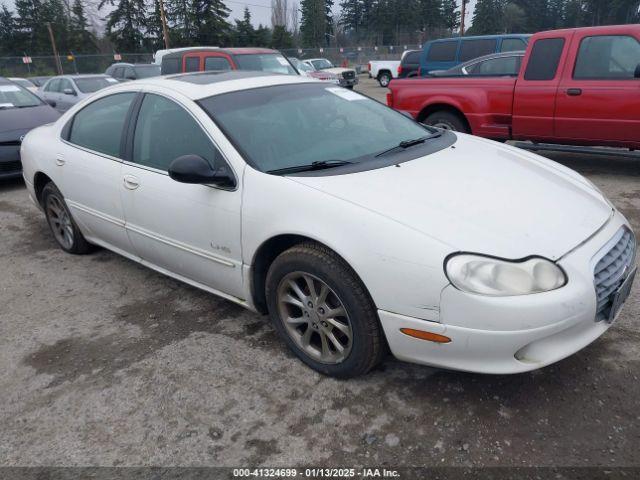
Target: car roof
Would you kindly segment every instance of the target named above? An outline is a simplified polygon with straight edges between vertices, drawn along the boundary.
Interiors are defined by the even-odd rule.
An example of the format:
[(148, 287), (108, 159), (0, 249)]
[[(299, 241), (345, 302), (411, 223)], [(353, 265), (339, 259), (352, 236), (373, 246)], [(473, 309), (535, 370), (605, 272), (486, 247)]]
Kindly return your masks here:
[(65, 78), (75, 80), (75, 79), (88, 78), (112, 78), (108, 75), (104, 74), (70, 74), (66, 75), (60, 75), (51, 77), (50, 80), (58, 78)]
[(243, 47), (231, 48), (209, 47), (193, 47), (191, 48), (185, 48), (168, 51), (162, 55), (162, 59), (167, 58), (171, 58), (182, 57), (184, 54), (211, 51), (211, 52), (224, 53), (231, 55), (265, 54), (277, 54), (281, 52), (273, 49), (263, 48)]
[(424, 44), (427, 44), (450, 41), (465, 40), (494, 39), (505, 38), (529, 38), (534, 34), (524, 34), (515, 33), (511, 34), (484, 35), (476, 36), (469, 36), (459, 37), (461, 36), (430, 40)]
[(322, 84), (313, 78), (296, 75), (288, 75), (257, 71), (249, 71), (235, 70), (237, 71), (211, 72), (196, 72), (148, 78), (120, 84), (109, 87), (102, 91), (130, 91), (145, 86), (169, 89), (181, 94), (193, 100), (197, 100), (220, 94), (269, 86), (311, 83)]

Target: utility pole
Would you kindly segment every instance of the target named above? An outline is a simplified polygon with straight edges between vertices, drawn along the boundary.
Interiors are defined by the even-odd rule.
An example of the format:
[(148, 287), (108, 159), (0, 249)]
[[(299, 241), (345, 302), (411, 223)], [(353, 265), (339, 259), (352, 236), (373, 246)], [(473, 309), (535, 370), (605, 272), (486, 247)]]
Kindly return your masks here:
[(460, 32), (460, 37), (464, 36), (465, 28), (465, 24), (466, 6), (467, 0), (461, 0), (461, 11)]
[(46, 23), (48, 30), (49, 34), (53, 52), (55, 61), (56, 63), (56, 67), (58, 75), (63, 75), (62, 65), (58, 54), (52, 27), (50, 22)]
[(170, 43), (168, 30), (165, 13), (163, 0), (159, 0), (160, 13), (163, 33), (163, 37), (165, 49), (169, 49), (170, 47)]

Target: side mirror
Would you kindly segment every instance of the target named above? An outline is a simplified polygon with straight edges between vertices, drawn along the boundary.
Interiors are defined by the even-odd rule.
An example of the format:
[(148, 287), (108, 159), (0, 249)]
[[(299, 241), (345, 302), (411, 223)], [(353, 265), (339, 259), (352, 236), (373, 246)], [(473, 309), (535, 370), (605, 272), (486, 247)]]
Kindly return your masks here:
[(640, 79), (640, 65), (639, 63), (636, 67), (634, 74), (634, 78), (639, 79)]
[(208, 184), (226, 188), (234, 188), (236, 184), (234, 178), (226, 168), (214, 170), (206, 160), (199, 155), (189, 154), (174, 159), (169, 166), (168, 171), (170, 177), (177, 182), (193, 184)]
[(52, 107), (55, 108), (57, 104), (55, 100), (49, 99), (45, 99), (45, 102)]
[(63, 91), (64, 94), (66, 95), (70, 95), (75, 96), (76, 94), (76, 93), (73, 89), (69, 88), (65, 88)]

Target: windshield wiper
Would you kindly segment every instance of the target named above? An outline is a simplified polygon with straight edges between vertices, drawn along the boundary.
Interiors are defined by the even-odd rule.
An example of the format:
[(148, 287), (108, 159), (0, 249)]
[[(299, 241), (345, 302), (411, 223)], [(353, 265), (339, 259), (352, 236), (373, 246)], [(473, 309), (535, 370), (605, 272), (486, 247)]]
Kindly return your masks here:
[(281, 174), (294, 173), (306, 171), (321, 170), (345, 165), (354, 163), (353, 162), (342, 160), (325, 160), (321, 161), (315, 161), (310, 164), (294, 166), (271, 170), (270, 170), (265, 173), (276, 174)]
[(440, 132), (434, 132), (432, 134), (415, 139), (408, 140), (402, 141), (397, 145), (381, 152), (374, 156), (379, 157), (396, 150), (401, 149), (405, 149), (417, 145), (421, 144), (430, 139), (441, 137), (442, 133)]

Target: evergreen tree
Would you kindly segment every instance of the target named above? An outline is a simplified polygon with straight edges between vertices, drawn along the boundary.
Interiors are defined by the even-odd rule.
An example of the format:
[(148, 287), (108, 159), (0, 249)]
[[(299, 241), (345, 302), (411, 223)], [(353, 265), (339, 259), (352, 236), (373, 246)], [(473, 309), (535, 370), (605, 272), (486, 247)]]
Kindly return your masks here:
[(81, 0), (74, 0), (71, 9), (71, 18), (69, 28), (69, 50), (75, 53), (93, 53), (97, 51), (96, 39), (93, 33), (89, 31), (87, 19), (84, 12), (84, 8)]
[(193, 22), (193, 16), (191, 10), (191, 0), (164, 0), (165, 9), (173, 47), (193, 45), (195, 37), (195, 32)]
[(495, 34), (503, 32), (504, 22), (504, 15), (503, 4), (501, 0), (478, 0), (476, 4), (473, 16), (472, 26), (469, 30), (469, 34), (478, 35)]
[(17, 49), (21, 42), (19, 36), (16, 26), (16, 20), (12, 12), (3, 4), (0, 13), (0, 54), (5, 55), (14, 55), (18, 53)]
[(271, 48), (280, 49), (288, 49), (293, 48), (294, 44), (292, 34), (282, 25), (275, 25), (272, 32), (271, 43)]
[(164, 37), (162, 23), (162, 19), (159, 0), (152, 0), (153, 9), (147, 20), (147, 26), (146, 37), (144, 42), (147, 50), (155, 51), (159, 49), (164, 49)]
[(331, 32), (330, 18), (330, 10), (333, 3), (332, 0), (302, 0), (300, 4), (301, 18), (300, 32), (303, 45), (310, 47), (319, 47), (328, 44), (328, 36)]
[(271, 43), (271, 30), (267, 26), (259, 25), (255, 31), (254, 42), (254, 46), (261, 47), (268, 47)]
[(228, 43), (230, 31), (230, 26), (226, 21), (230, 11), (221, 0), (193, 0), (192, 7), (193, 23), (195, 36), (194, 40), (198, 45), (213, 46), (224, 46)]
[(256, 36), (256, 32), (251, 22), (251, 15), (247, 6), (245, 8), (242, 20), (235, 20), (234, 37), (233, 45), (237, 47), (255, 46)]
[(107, 36), (119, 52), (137, 52), (142, 50), (144, 45), (144, 38), (147, 27), (147, 15), (146, 6), (143, 0), (101, 0), (98, 7), (100, 9), (106, 6), (115, 7), (106, 17), (107, 21), (105, 30)]
[(442, 0), (441, 11), (441, 18), (443, 27), (450, 32), (457, 30), (460, 26), (460, 17), (461, 13), (458, 9), (457, 0)]
[(359, 31), (363, 26), (364, 14), (364, 6), (362, 0), (344, 0), (340, 3), (341, 11), (341, 24), (347, 33), (353, 33), (357, 38)]

